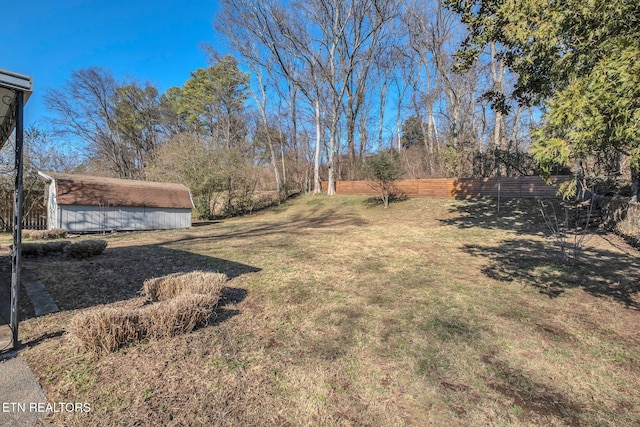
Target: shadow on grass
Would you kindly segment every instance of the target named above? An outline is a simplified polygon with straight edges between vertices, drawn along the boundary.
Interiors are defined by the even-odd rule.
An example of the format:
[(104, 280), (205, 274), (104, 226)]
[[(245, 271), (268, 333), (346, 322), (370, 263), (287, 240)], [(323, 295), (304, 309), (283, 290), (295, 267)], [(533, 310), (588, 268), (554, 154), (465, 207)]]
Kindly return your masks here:
[(640, 289), (638, 258), (630, 255), (597, 248), (585, 248), (579, 261), (573, 265), (561, 264), (556, 248), (549, 242), (520, 239), (508, 239), (498, 246), (465, 245), (464, 250), (473, 256), (489, 258), (490, 263), (481, 270), (485, 275), (498, 281), (520, 283), (537, 288), (540, 292), (553, 298), (562, 295), (567, 289), (579, 288), (597, 297), (610, 297), (634, 309), (640, 309), (639, 303), (632, 298)]
[[(380, 196), (375, 196), (377, 197), (373, 197), (367, 198), (364, 202), (365, 206), (370, 207), (377, 207), (383, 205), (383, 201)], [(405, 201), (409, 199), (409, 197), (403, 194), (391, 194), (389, 197), (389, 204), (397, 203)]]
[(163, 245), (183, 242), (216, 241), (231, 239), (242, 239), (246, 238), (253, 239), (274, 235), (305, 235), (315, 229), (324, 229), (332, 227), (339, 228), (352, 226), (357, 227), (368, 225), (366, 220), (357, 214), (349, 213), (334, 207), (324, 207), (321, 200), (316, 204), (310, 204), (314, 209), (303, 212), (296, 213), (281, 220), (254, 224), (235, 231), (222, 232), (218, 233), (215, 229), (204, 231), (198, 234), (188, 234), (179, 238), (163, 242)]
[(519, 417), (522, 421), (530, 420), (536, 416), (561, 418), (569, 426), (580, 426), (580, 415), (586, 411), (583, 406), (571, 401), (570, 396), (567, 396), (545, 384), (539, 383), (530, 378), (525, 372), (512, 367), (507, 363), (486, 355), (482, 361), (489, 366), (494, 374), (494, 378), (489, 378), (484, 381), (492, 389), (513, 401), (520, 409), (522, 413)]
[(454, 218), (439, 220), (445, 225), (453, 225), (462, 229), (478, 227), (488, 229), (510, 230), (520, 234), (529, 234), (543, 235), (547, 233), (547, 228), (540, 210), (539, 202), (535, 199), (510, 199), (502, 200), (498, 206), (497, 199), (489, 198), (470, 200), (455, 205), (450, 208), (450, 213), (455, 214)]
[[(358, 215), (335, 208), (319, 207), (312, 210), (293, 214), (284, 219), (255, 224), (235, 230), (200, 227), (193, 233), (188, 232), (175, 239), (148, 245), (108, 248), (102, 255), (82, 260), (68, 260), (61, 255), (53, 255), (25, 260), (24, 265), (45, 287), (61, 310), (75, 310), (132, 299), (140, 296), (144, 280), (173, 273), (199, 270), (225, 273), (230, 280), (241, 275), (260, 271), (260, 268), (218, 258), (167, 247), (175, 243), (189, 242), (193, 244), (244, 238), (252, 239), (273, 235), (305, 235), (316, 229), (325, 229), (329, 227), (362, 226), (368, 223)], [(23, 291), (20, 305), (25, 307), (20, 312), (21, 321), (35, 316)], [(7, 264), (8, 268), (0, 270), (10, 271), (10, 257), (0, 255), (0, 264)]]
[[(145, 280), (174, 273), (197, 271), (212, 271), (226, 274), (230, 280), (247, 273), (259, 272), (259, 268), (232, 261), (165, 247), (156, 244), (152, 245), (108, 248), (101, 255), (80, 260), (70, 260), (61, 255), (53, 255), (37, 258), (25, 259), (24, 266), (37, 280), (41, 281), (61, 311), (81, 309), (128, 300), (142, 296), (142, 288)], [(221, 305), (239, 302), (245, 298), (247, 290), (229, 287), (223, 295)], [(33, 317), (33, 310), (21, 310), (21, 321)], [(21, 292), (21, 305), (30, 304), (28, 297)], [(6, 255), (0, 258), (0, 263), (11, 263)], [(218, 319), (229, 318), (223, 313), (218, 313)]]
[(196, 228), (199, 227), (208, 226), (220, 223), (222, 221), (216, 220), (200, 220), (196, 221), (193, 221), (192, 223), (192, 227)]

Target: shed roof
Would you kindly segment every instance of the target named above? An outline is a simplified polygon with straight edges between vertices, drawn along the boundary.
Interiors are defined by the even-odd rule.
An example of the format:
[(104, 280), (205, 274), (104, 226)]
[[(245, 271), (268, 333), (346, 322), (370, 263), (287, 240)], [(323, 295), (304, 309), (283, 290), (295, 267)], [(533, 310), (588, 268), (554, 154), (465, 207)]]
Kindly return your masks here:
[(193, 204), (189, 189), (182, 184), (166, 183), (122, 179), (38, 171), (40, 175), (48, 181), (55, 181), (56, 199), (58, 205), (66, 205), (107, 206), (114, 207), (145, 207), (162, 208), (193, 209)]

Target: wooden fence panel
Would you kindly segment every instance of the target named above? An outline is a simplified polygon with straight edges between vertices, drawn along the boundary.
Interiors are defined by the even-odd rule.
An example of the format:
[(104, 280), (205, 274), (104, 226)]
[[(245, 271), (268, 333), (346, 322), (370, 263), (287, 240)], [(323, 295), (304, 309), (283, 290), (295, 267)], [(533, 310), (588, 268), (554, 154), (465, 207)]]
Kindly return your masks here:
[[(406, 180), (398, 181), (394, 184), (397, 191), (409, 197), (416, 197), (457, 198), (461, 199), (486, 197), (517, 198), (556, 198), (559, 184), (572, 178), (565, 176), (553, 177), (553, 185), (548, 185), (538, 176), (522, 176), (520, 177), (482, 178), (478, 179), (464, 178), (443, 178)], [(337, 181), (336, 186), (336, 194), (363, 195), (376, 196), (377, 192), (373, 189), (368, 181)], [(322, 182), (323, 191), (327, 190), (327, 182)]]
[[(46, 209), (39, 207), (30, 210), (23, 215), (22, 229), (43, 230), (47, 229), (47, 216)], [(13, 207), (6, 208), (4, 205), (0, 210), (0, 231), (11, 231), (13, 228)]]
[[(25, 208), (23, 214), (22, 229), (29, 229), (42, 230), (47, 229), (47, 213), (41, 197), (40, 199), (26, 200), (24, 204)], [(11, 231), (13, 228), (13, 196), (12, 192), (2, 192), (0, 195), (0, 231)]]

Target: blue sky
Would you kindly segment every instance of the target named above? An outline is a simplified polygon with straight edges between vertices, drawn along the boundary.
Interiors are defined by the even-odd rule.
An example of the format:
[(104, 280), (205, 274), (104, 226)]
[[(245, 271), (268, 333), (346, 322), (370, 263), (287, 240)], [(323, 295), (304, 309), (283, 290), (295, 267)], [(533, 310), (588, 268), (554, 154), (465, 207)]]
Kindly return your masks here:
[(47, 113), (42, 101), (46, 89), (61, 87), (69, 77), (72, 70), (97, 66), (111, 70), (118, 79), (130, 77), (143, 82), (150, 81), (162, 92), (169, 87), (182, 85), (189, 77), (189, 72), (207, 65), (207, 57), (198, 46), (205, 41), (225, 50), (215, 41), (220, 39), (213, 30), (213, 21), (218, 8), (215, 0), (157, 0), (153, 1), (119, 0), (16, 0), (0, 0), (0, 8), (4, 14), (0, 28), (0, 67), (34, 77), (34, 91), (25, 108), (26, 125), (33, 123), (44, 124), (43, 119)]

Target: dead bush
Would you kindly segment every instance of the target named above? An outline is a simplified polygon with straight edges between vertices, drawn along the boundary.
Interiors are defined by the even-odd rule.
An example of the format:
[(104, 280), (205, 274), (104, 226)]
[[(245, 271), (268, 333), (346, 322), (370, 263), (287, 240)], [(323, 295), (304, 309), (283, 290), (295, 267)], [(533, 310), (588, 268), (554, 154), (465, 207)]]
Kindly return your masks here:
[(197, 271), (186, 273), (176, 273), (161, 277), (149, 279), (144, 282), (143, 289), (146, 296), (152, 301), (165, 301), (173, 298), (178, 295), (185, 293), (215, 295), (219, 295), (222, 290), (227, 280), (226, 275), (220, 273)]
[(178, 273), (145, 281), (144, 292), (157, 303), (135, 309), (117, 308), (103, 308), (78, 314), (72, 320), (68, 331), (80, 349), (97, 353), (114, 351), (123, 346), (147, 338), (159, 339), (192, 332), (196, 327), (206, 324), (219, 301), (227, 278), (225, 274), (197, 271), (189, 273)]
[(64, 247), (64, 253), (68, 258), (72, 258), (81, 259), (99, 255), (104, 251), (107, 246), (107, 242), (104, 240), (94, 239), (92, 240), (86, 240), (70, 244)]
[(141, 320), (141, 311), (116, 308), (104, 307), (79, 314), (72, 318), (69, 325), (68, 332), (80, 349), (98, 353), (114, 351), (129, 343), (141, 340), (145, 336)]
[(67, 235), (67, 231), (64, 229), (50, 229), (52, 230), (47, 230), (47, 238), (52, 239), (56, 239), (65, 238)]
[(171, 337), (192, 332), (198, 326), (206, 324), (219, 300), (220, 295), (183, 293), (170, 300), (148, 306), (144, 311), (144, 327), (146, 337), (158, 339), (162, 338)]
[(35, 240), (54, 239), (59, 239), (67, 237), (67, 231), (63, 229), (52, 229), (50, 230), (22, 230), (22, 237)]
[(46, 230), (22, 230), (22, 238), (38, 240), (44, 239), (46, 238), (45, 236)]

